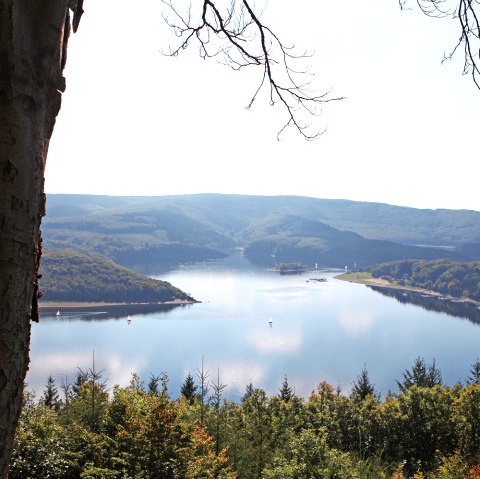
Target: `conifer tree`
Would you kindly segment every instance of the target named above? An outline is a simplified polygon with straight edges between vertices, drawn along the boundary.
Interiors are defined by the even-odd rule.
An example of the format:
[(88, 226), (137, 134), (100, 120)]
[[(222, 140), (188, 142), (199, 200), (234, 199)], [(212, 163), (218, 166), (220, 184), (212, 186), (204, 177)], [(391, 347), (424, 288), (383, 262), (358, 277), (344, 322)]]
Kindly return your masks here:
[(280, 399), (286, 402), (293, 398), (295, 394), (294, 395), (293, 389), (289, 386), (286, 374), (281, 388), (279, 388), (279, 395)]
[(181, 387), (181, 395), (192, 405), (194, 402), (197, 395), (196, 391), (198, 389), (195, 383), (193, 376), (189, 373), (186, 378), (182, 386)]
[(397, 384), (401, 392), (404, 392), (414, 385), (421, 387), (425, 387), (430, 388), (436, 385), (442, 385), (442, 380), (441, 371), (436, 367), (435, 360), (428, 366), (423, 358), (417, 357), (414, 362), (411, 371), (407, 370), (403, 373), (403, 382), (397, 381)]
[(252, 396), (254, 389), (253, 384), (251, 381), (246, 387), (244, 395), (241, 397), (241, 401), (242, 403), (246, 401), (248, 398)]
[(148, 392), (149, 394), (158, 395), (159, 391), (158, 389), (158, 385), (160, 381), (160, 376), (156, 376), (152, 374), (150, 377), (150, 380), (147, 387), (148, 387)]
[(72, 385), (71, 390), (74, 397), (78, 396), (83, 385), (84, 384), (88, 381), (88, 373), (84, 372), (82, 369), (78, 368), (78, 369), (75, 381)]
[(215, 437), (215, 451), (218, 456), (220, 453), (220, 425), (221, 421), (220, 414), (221, 405), (223, 393), (227, 386), (226, 384), (221, 383), (220, 378), (219, 367), (217, 370), (217, 378), (216, 382), (212, 382), (213, 395), (209, 399), (212, 406), (213, 412), (214, 423)]
[(352, 386), (351, 397), (357, 397), (362, 400), (366, 399), (366, 397), (370, 395), (372, 396), (376, 396), (375, 389), (374, 385), (371, 382), (365, 365), (361, 372), (357, 377)]
[(467, 378), (466, 382), (468, 385), (473, 384), (480, 384), (480, 361), (477, 357), (477, 359), (474, 364), (473, 362), (470, 372), (470, 376)]
[(58, 390), (55, 384), (55, 381), (51, 375), (49, 375), (44, 393), (40, 401), (46, 406), (58, 410), (60, 406), (60, 400)]

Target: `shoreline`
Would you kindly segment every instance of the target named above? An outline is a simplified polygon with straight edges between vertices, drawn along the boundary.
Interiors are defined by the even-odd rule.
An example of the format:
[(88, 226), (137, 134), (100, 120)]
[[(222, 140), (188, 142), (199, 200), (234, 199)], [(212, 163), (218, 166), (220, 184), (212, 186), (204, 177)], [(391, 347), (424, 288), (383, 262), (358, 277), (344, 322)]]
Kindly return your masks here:
[(172, 300), (174, 301), (160, 302), (140, 302), (136, 303), (128, 302), (79, 302), (73, 302), (50, 301), (42, 303), (39, 303), (39, 310), (58, 309), (79, 309), (100, 308), (129, 307), (156, 306), (164, 306), (194, 304), (198, 303), (201, 301), (179, 300)]
[(480, 306), (480, 302), (467, 297), (456, 298), (450, 295), (446, 295), (436, 291), (428, 290), (418, 287), (402, 285), (398, 284), (398, 282), (372, 277), (369, 273), (344, 273), (334, 277), (334, 279), (359, 284), (363, 284), (367, 286), (374, 286), (382, 288), (400, 290), (416, 292), (421, 294), (439, 298), (446, 298), (450, 300), (460, 300), (464, 302), (468, 302)]

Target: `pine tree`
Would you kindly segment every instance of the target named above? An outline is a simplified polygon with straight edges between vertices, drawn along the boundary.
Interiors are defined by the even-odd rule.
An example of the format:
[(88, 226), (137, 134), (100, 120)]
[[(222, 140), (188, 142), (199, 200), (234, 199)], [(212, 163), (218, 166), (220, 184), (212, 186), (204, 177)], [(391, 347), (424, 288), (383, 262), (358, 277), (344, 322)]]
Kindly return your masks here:
[(253, 384), (251, 381), (246, 387), (245, 394), (241, 397), (241, 401), (242, 403), (246, 401), (248, 398), (252, 396), (254, 389)]
[(288, 383), (287, 377), (286, 374), (281, 388), (279, 388), (279, 395), (280, 399), (286, 402), (287, 402), (294, 397), (294, 393), (292, 388), (290, 387)]
[(480, 361), (477, 357), (477, 360), (472, 365), (470, 372), (471, 375), (467, 378), (466, 382), (468, 385), (473, 384), (480, 384)]
[(60, 400), (58, 390), (55, 384), (55, 381), (51, 375), (48, 378), (45, 391), (40, 401), (46, 406), (58, 410), (60, 406)]
[(215, 437), (214, 436), (215, 444), (215, 450), (217, 457), (220, 453), (220, 425), (221, 421), (220, 414), (221, 405), (223, 393), (227, 386), (226, 384), (221, 383), (220, 378), (219, 367), (217, 370), (217, 378), (216, 382), (212, 382), (213, 395), (209, 399), (212, 409), (214, 421)]
[(82, 369), (78, 368), (78, 369), (75, 381), (71, 387), (71, 390), (74, 397), (78, 396), (81, 389), (84, 383), (85, 384), (88, 380), (88, 373), (84, 372)]
[(147, 388), (148, 386), (148, 393), (154, 395), (158, 395), (159, 391), (158, 389), (158, 385), (160, 381), (160, 376), (154, 376), (153, 373), (150, 377), (150, 378)]
[(189, 373), (186, 378), (182, 386), (181, 387), (181, 395), (192, 405), (194, 402), (197, 395), (196, 390), (197, 392), (197, 387), (194, 380), (193, 376)]
[(430, 388), (436, 385), (442, 385), (442, 380), (441, 371), (436, 366), (434, 358), (431, 365), (427, 365), (424, 359), (420, 357), (417, 357), (414, 362), (411, 371), (406, 370), (403, 374), (404, 377), (403, 382), (397, 381), (397, 384), (401, 392), (404, 392), (413, 386), (424, 387)]
[(368, 395), (376, 396), (375, 389), (374, 385), (371, 382), (369, 378), (368, 372), (365, 365), (361, 372), (357, 377), (352, 386), (351, 397), (357, 397), (363, 401)]
[(202, 355), (202, 364), (201, 369), (197, 369), (197, 374), (200, 384), (200, 391), (199, 395), (201, 403), (200, 406), (200, 422), (203, 426), (205, 417), (205, 399), (207, 396), (209, 389), (209, 372), (204, 369), (204, 359)]

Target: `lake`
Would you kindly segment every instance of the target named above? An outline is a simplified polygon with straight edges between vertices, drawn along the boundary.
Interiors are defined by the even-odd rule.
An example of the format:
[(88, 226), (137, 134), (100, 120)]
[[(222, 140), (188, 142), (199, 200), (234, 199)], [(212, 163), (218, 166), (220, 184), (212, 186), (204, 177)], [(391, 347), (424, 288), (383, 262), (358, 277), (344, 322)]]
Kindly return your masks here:
[[(480, 312), (473, 306), (470, 319), (462, 313), (443, 312), (441, 307), (428, 309), (402, 293), (396, 298), (364, 286), (333, 279), (340, 271), (317, 271), (296, 275), (282, 275), (254, 267), (240, 254), (221, 261), (186, 267), (157, 276), (172, 283), (202, 302), (197, 304), (178, 306), (143, 306), (111, 309), (94, 308), (86, 311), (63, 311), (59, 319), (52, 313), (42, 312), (40, 324), (32, 324), (31, 361), (27, 382), (29, 387), (41, 393), (50, 373), (58, 384), (67, 378), (73, 382), (78, 367), (86, 370), (92, 367), (93, 351), (96, 370), (104, 370), (103, 377), (110, 387), (128, 384), (132, 373), (137, 372), (147, 384), (150, 375), (168, 374), (170, 394), (176, 398), (187, 373), (195, 376), (203, 361), (212, 381), (220, 374), (220, 382), (227, 385), (225, 396), (236, 400), (242, 395), (248, 382), (263, 388), (270, 394), (276, 394), (285, 376), (297, 394), (306, 398), (318, 383), (325, 380), (347, 392), (364, 366), (376, 388), (384, 397), (388, 390), (397, 391), (395, 380), (403, 379), (402, 372), (410, 367), (417, 356), (424, 357), (429, 364), (434, 358), (446, 384), (462, 381), (469, 375), (471, 365), (480, 355)], [(310, 280), (310, 278), (326, 278), (323, 282)]]

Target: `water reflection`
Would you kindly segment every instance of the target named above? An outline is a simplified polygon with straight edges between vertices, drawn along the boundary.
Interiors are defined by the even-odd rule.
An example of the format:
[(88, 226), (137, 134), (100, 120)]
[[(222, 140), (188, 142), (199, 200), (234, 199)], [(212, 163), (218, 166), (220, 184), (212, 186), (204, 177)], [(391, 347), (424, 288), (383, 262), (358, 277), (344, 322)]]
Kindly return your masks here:
[(466, 301), (424, 294), (416, 291), (408, 291), (382, 287), (373, 286), (369, 286), (372, 290), (384, 295), (395, 299), (399, 302), (405, 304), (413, 304), (419, 306), (425, 310), (438, 312), (447, 314), (451, 316), (467, 319), (476, 324), (480, 324), (480, 308), (474, 303)]
[(57, 308), (42, 308), (41, 322), (32, 326), (31, 360), (27, 383), (41, 394), (49, 374), (53, 375), (58, 384), (67, 377), (73, 381), (78, 366), (85, 371), (92, 366), (92, 350), (97, 370), (104, 370), (109, 387), (128, 384), (131, 373), (138, 373), (146, 382), (151, 375), (166, 371), (170, 379), (169, 392), (176, 397), (187, 374), (195, 376), (204, 356), (206, 369), (214, 378), (220, 368), (221, 382), (228, 385), (226, 398), (239, 399), (250, 382), (276, 395), (286, 375), (297, 394), (307, 397), (320, 381), (326, 380), (335, 386), (341, 384), (346, 392), (365, 364), (379, 392), (396, 389), (396, 381), (418, 355), (429, 361), (435, 358), (448, 385), (466, 377), (473, 362), (479, 355), (480, 333), (478, 313), (473, 307), (473, 321), (462, 321), (437, 312), (469, 305), (440, 303), (429, 311), (417, 307), (415, 301), (435, 302), (435, 298), (423, 298), (385, 290), (378, 294), (371, 288), (334, 279), (337, 272), (322, 272), (326, 282), (308, 282), (310, 275), (288, 277), (250, 267), (234, 271), (222, 264), (216, 269), (211, 265), (174, 271), (160, 277), (191, 293), (203, 303), (188, 305), (141, 305), (60, 309), (61, 317), (56, 319)]
[(301, 331), (283, 331), (285, 332), (276, 331), (272, 324), (268, 335), (262, 330), (255, 330), (248, 336), (247, 341), (256, 351), (265, 353), (295, 354), (301, 349), (303, 342)]
[(341, 313), (339, 319), (340, 325), (343, 326), (344, 330), (351, 335), (358, 335), (369, 331), (373, 328), (375, 321), (374, 314), (370, 311), (366, 310), (362, 311), (361, 310), (351, 311), (347, 310), (342, 312)]
[(166, 314), (177, 308), (189, 308), (193, 304), (121, 304), (119, 305), (71, 306), (62, 306), (58, 307), (42, 306), (40, 308), (41, 321), (75, 321), (79, 320), (86, 321), (103, 321), (124, 319), (128, 317), (132, 318), (134, 315), (156, 313), (160, 315)]

